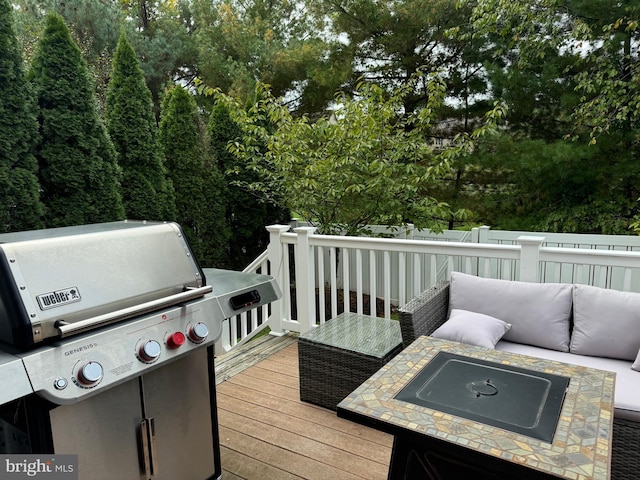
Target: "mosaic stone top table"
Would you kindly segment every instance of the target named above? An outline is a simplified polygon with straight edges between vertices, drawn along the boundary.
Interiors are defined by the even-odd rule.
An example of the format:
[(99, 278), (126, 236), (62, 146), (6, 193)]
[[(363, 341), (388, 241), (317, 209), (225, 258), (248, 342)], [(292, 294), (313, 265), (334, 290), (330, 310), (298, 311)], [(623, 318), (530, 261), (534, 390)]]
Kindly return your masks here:
[[(467, 477), (477, 479), (537, 479), (606, 480), (610, 478), (610, 468), (615, 374), (603, 371), (426, 337), (420, 337), (337, 405), (337, 415), (386, 432), (395, 436), (389, 479), (425, 478), (460, 478)], [(394, 398), (431, 360), (440, 351), (482, 360), (568, 377), (570, 379), (552, 444), (534, 438), (403, 401)]]

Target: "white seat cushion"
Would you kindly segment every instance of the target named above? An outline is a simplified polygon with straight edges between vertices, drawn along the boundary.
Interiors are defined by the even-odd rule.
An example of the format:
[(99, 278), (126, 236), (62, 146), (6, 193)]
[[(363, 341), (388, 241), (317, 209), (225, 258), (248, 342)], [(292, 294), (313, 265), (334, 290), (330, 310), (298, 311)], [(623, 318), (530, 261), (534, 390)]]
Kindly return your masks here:
[(555, 351), (537, 347), (504, 341), (499, 341), (496, 346), (496, 350), (500, 350), (577, 365), (608, 371), (615, 372), (616, 376), (614, 403), (614, 416), (638, 422), (640, 418), (640, 372), (631, 369), (632, 361), (625, 360), (579, 355), (571, 353)]

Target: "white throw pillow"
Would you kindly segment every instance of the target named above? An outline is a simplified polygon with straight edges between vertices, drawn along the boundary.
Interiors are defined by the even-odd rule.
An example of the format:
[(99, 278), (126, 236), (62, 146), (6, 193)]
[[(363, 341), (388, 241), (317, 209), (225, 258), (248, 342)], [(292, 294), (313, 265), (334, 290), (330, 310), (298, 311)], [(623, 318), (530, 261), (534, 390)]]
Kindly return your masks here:
[(442, 325), (432, 333), (432, 337), (464, 343), (494, 349), (496, 344), (511, 327), (511, 325), (503, 321), (490, 316), (474, 312), (454, 309), (451, 312), (449, 319)]
[(574, 291), (574, 327), (572, 335), (570, 349), (572, 353), (602, 357), (625, 359), (633, 361), (637, 357), (640, 346), (640, 294), (607, 289), (584, 285), (576, 285)]
[(570, 318), (572, 303), (572, 285), (556, 283), (534, 283), (484, 278), (452, 271), (449, 308), (467, 310), (492, 316), (512, 325), (511, 329), (504, 335), (504, 340), (537, 346), (565, 352), (569, 350), (570, 332)]

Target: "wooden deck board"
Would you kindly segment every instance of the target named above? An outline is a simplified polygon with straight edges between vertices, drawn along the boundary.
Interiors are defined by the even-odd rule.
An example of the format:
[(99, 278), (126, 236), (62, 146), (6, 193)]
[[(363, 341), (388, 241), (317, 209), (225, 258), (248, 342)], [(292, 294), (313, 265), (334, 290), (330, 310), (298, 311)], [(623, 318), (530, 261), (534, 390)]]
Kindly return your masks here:
[(226, 378), (217, 385), (218, 409), (223, 475), (223, 480), (261, 480), (265, 479), (322, 480), (366, 480), (386, 479), (393, 440), (391, 436), (337, 417), (334, 412), (299, 400), (299, 388), (297, 343), (295, 338), (279, 339), (270, 344), (272, 339), (266, 339), (258, 344), (246, 347), (246, 356), (235, 352), (233, 356), (216, 359), (216, 376)]
[(254, 340), (244, 345), (235, 347), (231, 352), (218, 356), (215, 363), (216, 383), (222, 382), (251, 366), (275, 354), (287, 346), (297, 341), (297, 336), (290, 334), (278, 337), (268, 335)]

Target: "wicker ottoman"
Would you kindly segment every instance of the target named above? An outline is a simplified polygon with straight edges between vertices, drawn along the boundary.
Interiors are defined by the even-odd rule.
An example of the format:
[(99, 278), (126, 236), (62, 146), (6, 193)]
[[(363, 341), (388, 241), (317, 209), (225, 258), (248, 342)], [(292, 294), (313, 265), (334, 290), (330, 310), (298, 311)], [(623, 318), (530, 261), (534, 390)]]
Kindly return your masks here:
[(352, 313), (344, 313), (320, 326), (300, 336), (298, 341), (300, 389), (300, 399), (336, 411), (336, 405), (402, 350), (402, 341), (399, 322), (391, 320)]

